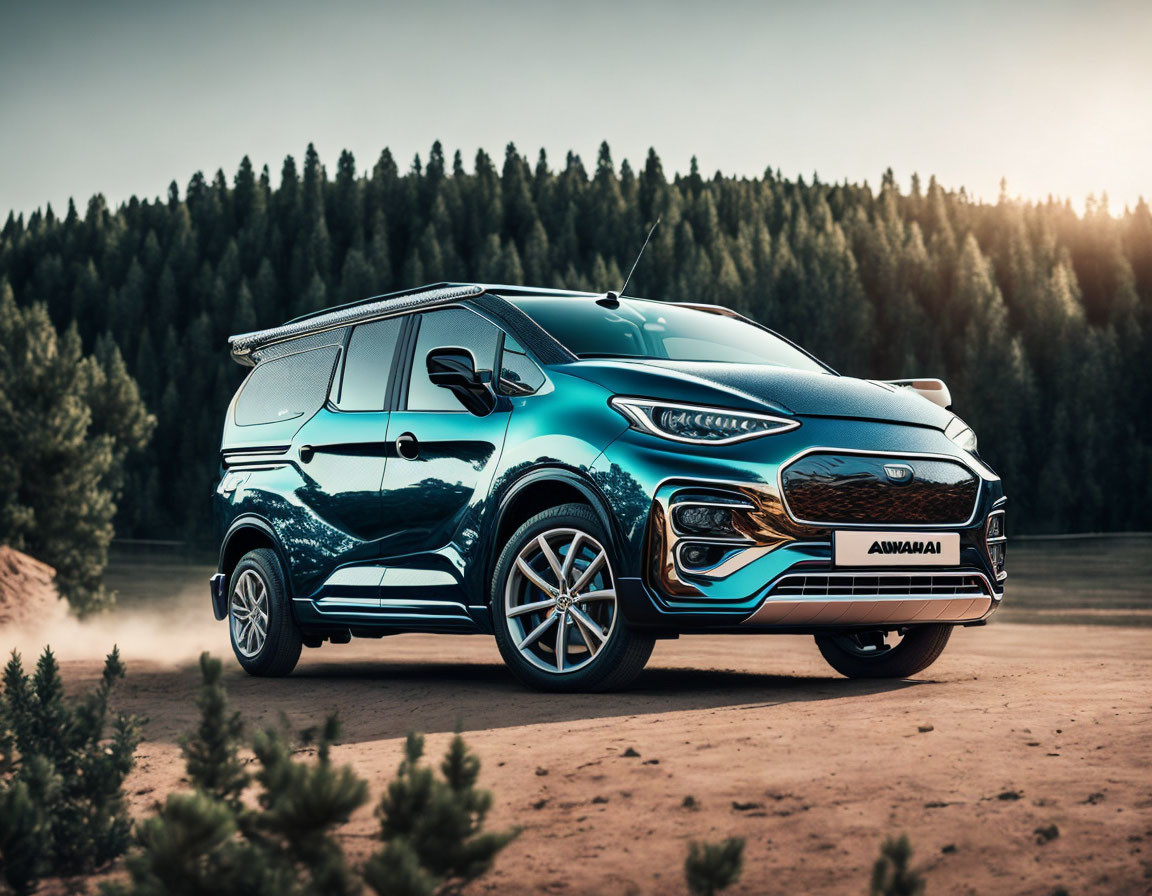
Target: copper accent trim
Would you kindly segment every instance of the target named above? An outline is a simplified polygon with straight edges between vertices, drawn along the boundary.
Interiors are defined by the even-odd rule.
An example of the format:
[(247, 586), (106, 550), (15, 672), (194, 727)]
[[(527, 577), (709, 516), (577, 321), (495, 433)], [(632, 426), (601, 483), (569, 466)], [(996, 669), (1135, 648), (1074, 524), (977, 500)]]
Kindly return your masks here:
[[(701, 578), (724, 578), (779, 547), (795, 542), (827, 541), (828, 531), (793, 522), (787, 515), (775, 486), (769, 483), (742, 483), (714, 480), (688, 480), (680, 484), (660, 483), (650, 511), (647, 566), (651, 583), (662, 593), (671, 597), (699, 597), (703, 593), (690, 582), (683, 580), (677, 559), (679, 543), (687, 541), (730, 546), (741, 551), (711, 570), (693, 571), (690, 575)], [(733, 508), (733, 523), (739, 538), (728, 539), (681, 535), (673, 528), (671, 517), (671, 500), (680, 490), (705, 497), (709, 491), (742, 498), (750, 506)], [(728, 595), (734, 599), (747, 595)], [(683, 504), (697, 503), (684, 500)]]

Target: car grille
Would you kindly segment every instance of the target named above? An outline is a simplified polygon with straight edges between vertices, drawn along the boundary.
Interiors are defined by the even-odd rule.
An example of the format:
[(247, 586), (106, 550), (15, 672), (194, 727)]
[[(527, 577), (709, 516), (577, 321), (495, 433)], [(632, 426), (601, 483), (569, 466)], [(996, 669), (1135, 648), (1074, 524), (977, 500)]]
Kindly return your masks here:
[(880, 574), (800, 575), (793, 574), (783, 577), (772, 590), (772, 598), (803, 597), (878, 597), (981, 596), (989, 594), (981, 578), (975, 575), (905, 574)]
[[(961, 464), (950, 460), (825, 453), (805, 455), (786, 467), (782, 474), (783, 497), (792, 516), (799, 522), (820, 525), (855, 524), (906, 525), (964, 525), (971, 519), (980, 486), (977, 477)], [(903, 469), (905, 480), (895, 479), (884, 471), (886, 467)]]

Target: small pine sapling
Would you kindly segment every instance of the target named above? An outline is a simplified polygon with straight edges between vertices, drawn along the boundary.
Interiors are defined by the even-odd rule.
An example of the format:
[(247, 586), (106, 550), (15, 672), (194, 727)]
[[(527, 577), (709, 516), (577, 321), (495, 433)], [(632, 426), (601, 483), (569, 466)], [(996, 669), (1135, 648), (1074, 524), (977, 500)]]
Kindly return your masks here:
[(440, 766), (442, 779), (421, 762), (425, 743), (421, 735), (409, 734), (396, 779), (390, 782), (378, 808), (384, 846), (371, 857), (364, 870), (365, 883), (382, 896), (419, 896), (455, 890), (488, 871), (497, 854), (520, 833), (518, 829), (493, 832), (482, 829), (493, 800), (490, 792), (476, 788), (481, 760), (469, 752), (461, 736), (455, 735)]
[(197, 789), (238, 808), (241, 795), (249, 783), (249, 777), (238, 755), (244, 728), (239, 711), (231, 711), (222, 678), (222, 662), (205, 652), (201, 654), (199, 662), (203, 684), (196, 704), (200, 710), (200, 722), (195, 732), (181, 741), (189, 779)]
[[(359, 886), (334, 835), (336, 828), (347, 822), (351, 814), (368, 800), (367, 784), (354, 773), (350, 766), (334, 767), (330, 757), (330, 746), (340, 733), (336, 716), (330, 716), (317, 734), (317, 760), (313, 765), (293, 760), (290, 746), (278, 732), (267, 731), (257, 736), (253, 748), (262, 767), (255, 777), (262, 788), (259, 800), (262, 811), (254, 818), (255, 836), (262, 838), (265, 848), (307, 881), (305, 891), (326, 896), (345, 896), (359, 891)], [(304, 741), (311, 741), (317, 732), (305, 732)]]
[(743, 853), (745, 842), (743, 838), (733, 837), (717, 843), (692, 842), (685, 863), (685, 876), (690, 892), (699, 896), (710, 896), (727, 888), (739, 880), (743, 869)]
[(137, 721), (122, 714), (109, 721), (109, 698), (117, 682), (125, 676), (118, 649), (108, 655), (99, 686), (73, 703), (66, 701), (58, 665), (50, 649), (45, 649), (31, 678), (24, 671), (20, 656), (14, 652), (4, 671), (0, 710), (0, 747), (4, 777), (0, 784), (0, 871), (11, 889), (19, 893), (31, 892), (39, 879), (48, 874), (66, 877), (89, 873), (121, 855), (129, 845), (131, 822), (122, 785), (132, 767), (139, 738)]
[(870, 896), (917, 896), (924, 891), (925, 881), (922, 876), (908, 866), (913, 852), (906, 834), (902, 834), (899, 838), (888, 838), (882, 846), (880, 855), (874, 863), (870, 886)]
[[(201, 656), (200, 724), (183, 742), (187, 768), (196, 792), (169, 795), (157, 812), (138, 826), (139, 849), (126, 860), (131, 883), (104, 885), (104, 896), (165, 896), (169, 894), (236, 896), (347, 896), (360, 892), (359, 882), (349, 866), (334, 831), (367, 799), (367, 785), (346, 766), (337, 768), (331, 762), (331, 745), (340, 731), (334, 716), (318, 731), (304, 732), (303, 741), (316, 743), (316, 763), (295, 761), (292, 747), (283, 734), (271, 729), (255, 736), (253, 747), (260, 769), (249, 777), (239, 756), (243, 726), (238, 714), (230, 710), (218, 660)], [(247, 808), (241, 798), (253, 778), (259, 787), (257, 809)]]

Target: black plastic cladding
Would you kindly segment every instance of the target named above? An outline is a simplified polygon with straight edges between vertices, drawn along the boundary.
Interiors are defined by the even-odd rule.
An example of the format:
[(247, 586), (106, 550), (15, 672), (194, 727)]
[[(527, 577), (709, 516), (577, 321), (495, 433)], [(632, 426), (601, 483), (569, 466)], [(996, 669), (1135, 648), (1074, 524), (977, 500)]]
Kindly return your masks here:
[(578, 358), (549, 334), (525, 313), (495, 293), (486, 291), (467, 302), (489, 316), (544, 364), (561, 364), (575, 362)]

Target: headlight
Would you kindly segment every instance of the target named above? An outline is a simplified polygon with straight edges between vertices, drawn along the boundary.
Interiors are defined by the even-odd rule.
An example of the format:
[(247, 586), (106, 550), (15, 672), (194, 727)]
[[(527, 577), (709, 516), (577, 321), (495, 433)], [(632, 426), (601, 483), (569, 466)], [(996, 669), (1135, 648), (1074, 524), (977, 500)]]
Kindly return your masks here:
[(609, 404), (627, 417), (635, 429), (676, 441), (701, 444), (727, 444), (787, 431), (797, 427), (801, 424), (795, 420), (750, 412), (633, 398), (612, 397)]
[(954, 415), (945, 430), (945, 435), (962, 449), (973, 453), (977, 452), (977, 438), (973, 430), (960, 418)]

